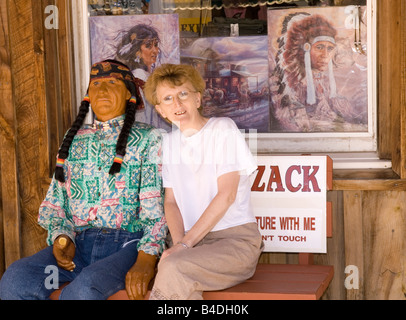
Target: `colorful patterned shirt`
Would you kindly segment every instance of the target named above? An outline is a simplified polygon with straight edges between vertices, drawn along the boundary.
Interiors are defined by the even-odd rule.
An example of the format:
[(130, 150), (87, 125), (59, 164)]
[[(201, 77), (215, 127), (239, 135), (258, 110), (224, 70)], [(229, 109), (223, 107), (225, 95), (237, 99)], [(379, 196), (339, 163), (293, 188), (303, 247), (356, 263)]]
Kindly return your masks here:
[(167, 226), (163, 209), (163, 193), (161, 175), (161, 136), (158, 130), (146, 124), (137, 122), (132, 127), (128, 142), (125, 156), (119, 173), (110, 176), (109, 170), (113, 162), (117, 140), (123, 124), (124, 115), (106, 122), (96, 122), (92, 125), (84, 125), (77, 133), (70, 148), (69, 155), (64, 164), (65, 183), (61, 183), (53, 178), (45, 199), (40, 206), (38, 222), (44, 228), (48, 230), (47, 242), (50, 246), (59, 234), (66, 234), (74, 241), (75, 233), (90, 228), (119, 228), (132, 232), (143, 231), (143, 236), (138, 245), (138, 249), (150, 254), (157, 255), (162, 252), (167, 231)]

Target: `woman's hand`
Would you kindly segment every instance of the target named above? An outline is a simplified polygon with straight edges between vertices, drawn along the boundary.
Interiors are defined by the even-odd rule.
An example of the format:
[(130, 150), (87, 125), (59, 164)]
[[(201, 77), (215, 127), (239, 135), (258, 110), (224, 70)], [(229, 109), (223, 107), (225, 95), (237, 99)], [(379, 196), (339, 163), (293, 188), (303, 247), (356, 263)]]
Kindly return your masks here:
[(187, 250), (187, 248), (180, 243), (179, 243), (164, 251), (161, 257), (161, 260), (165, 259), (165, 258), (174, 253), (183, 250)]

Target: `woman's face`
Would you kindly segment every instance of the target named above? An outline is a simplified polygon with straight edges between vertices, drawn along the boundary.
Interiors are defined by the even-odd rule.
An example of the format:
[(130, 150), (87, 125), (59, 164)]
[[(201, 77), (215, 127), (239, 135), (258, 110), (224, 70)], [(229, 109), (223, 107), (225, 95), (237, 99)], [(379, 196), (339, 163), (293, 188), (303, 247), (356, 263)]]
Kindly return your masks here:
[(163, 82), (157, 86), (156, 92), (159, 103), (156, 107), (157, 111), (161, 114), (161, 116), (169, 120), (181, 129), (193, 128), (196, 123), (199, 123), (201, 116), (198, 110), (200, 106), (200, 101), (201, 97), (199, 92), (196, 91), (190, 82), (187, 82), (179, 86), (172, 86)]
[(312, 69), (315, 70), (322, 72), (323, 72), (329, 69), (328, 68), (329, 63), (333, 57), (336, 48), (335, 44), (332, 43), (328, 41), (319, 41), (312, 45), (310, 55), (311, 53), (311, 57)]
[(147, 66), (149, 71), (150, 71), (152, 65), (156, 63), (159, 51), (159, 43), (158, 39), (146, 39), (142, 44), (140, 48), (141, 54), (141, 58), (146, 66)]

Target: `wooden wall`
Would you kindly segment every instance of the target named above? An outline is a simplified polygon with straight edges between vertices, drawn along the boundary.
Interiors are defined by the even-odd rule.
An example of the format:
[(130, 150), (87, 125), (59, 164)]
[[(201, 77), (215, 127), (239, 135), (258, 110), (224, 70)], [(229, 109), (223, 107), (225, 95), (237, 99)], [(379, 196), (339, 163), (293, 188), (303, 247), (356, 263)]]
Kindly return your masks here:
[[(72, 112), (70, 77), (71, 70), (70, 53), (67, 1), (35, 0), (30, 1), (24, 0), (0, 0), (1, 27), (0, 31), (1, 73), (0, 100), (2, 104), (0, 110), (0, 143), (2, 206), (1, 218), (3, 227), (0, 234), (4, 244), (0, 261), (2, 270), (17, 259), (32, 254), (45, 246), (44, 239), (45, 231), (37, 225), (38, 208), (44, 197), (44, 187), (49, 184), (50, 171), (53, 165), (61, 135), (71, 124)], [(59, 29), (48, 29), (44, 27), (46, 5), (56, 5), (59, 9)]]
[[(0, 0), (0, 180), (0, 275), (8, 265), (19, 258), (33, 254), (45, 246), (45, 232), (36, 224), (38, 208), (47, 188), (61, 136), (70, 125), (74, 106), (71, 48), (68, 0)], [(406, 2), (402, 0), (378, 0), (378, 135), (380, 156), (393, 161), (393, 170), (334, 171), (334, 189), (327, 195), (333, 203), (333, 238), (328, 240), (328, 254), (315, 257), (317, 263), (335, 265), (335, 277), (323, 299), (405, 299), (406, 291), (405, 276), (406, 158)], [(44, 27), (44, 8), (51, 3), (59, 8), (59, 30), (49, 30)], [(355, 265), (359, 271), (359, 289), (346, 290), (344, 283), (346, 278), (345, 269), (348, 265)], [(297, 254), (263, 254), (261, 262), (297, 263)]]

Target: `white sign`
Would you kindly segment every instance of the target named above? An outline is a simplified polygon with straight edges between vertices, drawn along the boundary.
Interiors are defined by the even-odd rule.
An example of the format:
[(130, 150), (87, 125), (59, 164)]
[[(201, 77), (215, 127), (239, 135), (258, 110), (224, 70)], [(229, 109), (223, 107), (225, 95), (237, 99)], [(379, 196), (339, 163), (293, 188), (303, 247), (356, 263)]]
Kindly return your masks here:
[(332, 160), (327, 156), (258, 156), (258, 170), (252, 178), (251, 196), (254, 212), (265, 246), (264, 252), (299, 252), (326, 253), (326, 236), (327, 190), (331, 188), (332, 174)]

